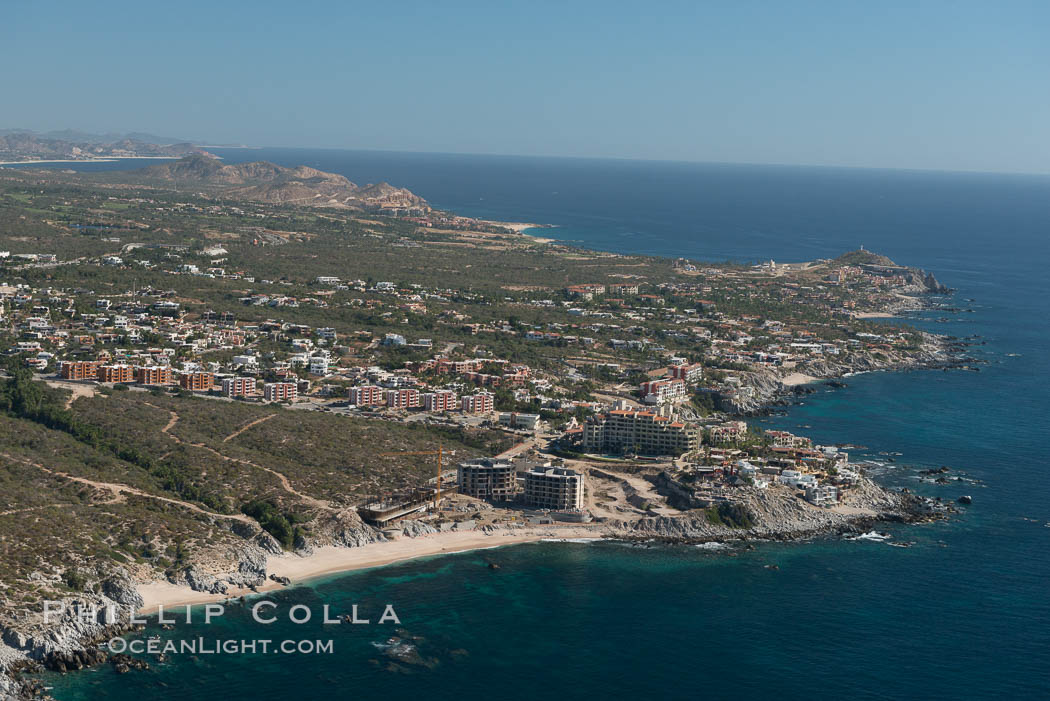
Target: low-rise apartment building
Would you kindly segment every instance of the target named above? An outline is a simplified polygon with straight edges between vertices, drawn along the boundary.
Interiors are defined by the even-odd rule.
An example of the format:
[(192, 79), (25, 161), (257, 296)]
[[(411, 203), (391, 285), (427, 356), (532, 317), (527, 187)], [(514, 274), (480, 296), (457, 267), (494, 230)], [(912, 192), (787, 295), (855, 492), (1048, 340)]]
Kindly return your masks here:
[(222, 379), (222, 393), (228, 397), (237, 397), (254, 395), (256, 390), (256, 379), (253, 377), (235, 377)]
[(60, 369), (60, 375), (63, 379), (74, 380), (94, 380), (98, 379), (98, 371), (102, 363), (98, 361), (66, 361), (61, 364)]
[(359, 406), (377, 406), (383, 403), (384, 400), (382, 388), (374, 385), (351, 387), (349, 393), (349, 400), (351, 404)]
[(185, 372), (180, 375), (179, 380), (180, 387), (190, 391), (199, 391), (203, 392), (211, 390), (214, 386), (214, 374), (210, 372)]
[(293, 401), (297, 399), (298, 393), (297, 383), (293, 382), (273, 382), (264, 384), (263, 392), (264, 400), (274, 402)]
[(170, 385), (173, 381), (173, 376), (171, 368), (166, 366), (141, 366), (136, 369), (136, 380), (138, 384), (147, 385)]
[(113, 364), (111, 365), (103, 365), (98, 368), (98, 378), (99, 382), (108, 383), (118, 383), (125, 384), (133, 382), (135, 377), (135, 371), (132, 366), (124, 364)]
[(402, 388), (400, 389), (389, 389), (384, 392), (384, 401), (387, 407), (394, 408), (414, 408), (420, 406), (419, 390), (411, 388)]
[(428, 411), (435, 412), (454, 411), (458, 405), (457, 397), (456, 393), (450, 390), (436, 390), (438, 391), (422, 394), (423, 407)]
[(461, 403), (462, 412), (469, 413), (478, 414), (491, 412), (494, 407), (494, 395), (487, 393), (480, 393), (473, 395), (462, 396)]

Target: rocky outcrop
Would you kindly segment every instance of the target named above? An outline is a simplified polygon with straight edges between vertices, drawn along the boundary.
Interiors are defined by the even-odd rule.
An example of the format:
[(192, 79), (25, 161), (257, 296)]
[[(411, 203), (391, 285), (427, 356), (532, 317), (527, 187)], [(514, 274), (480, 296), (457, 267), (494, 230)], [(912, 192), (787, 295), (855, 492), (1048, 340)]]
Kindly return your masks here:
[[(915, 351), (876, 353), (868, 351), (855, 351), (842, 356), (827, 356), (806, 361), (795, 366), (792, 371), (822, 379), (840, 378), (851, 374), (887, 370), (899, 371), (906, 370), (968, 367), (976, 361), (961, 355), (962, 347), (946, 338), (924, 333), (921, 349)], [(734, 414), (751, 415), (762, 412), (772, 405), (780, 403), (790, 395), (805, 390), (784, 385), (782, 379), (783, 371), (764, 369), (740, 373), (741, 385), (738, 389), (729, 389), (714, 393), (718, 410)]]
[(788, 487), (774, 486), (764, 489), (742, 490), (738, 508), (753, 522), (749, 527), (732, 527), (710, 517), (707, 510), (695, 510), (680, 516), (658, 516), (635, 521), (607, 524), (617, 537), (632, 539), (657, 539), (682, 542), (701, 542), (764, 539), (769, 540), (788, 540), (864, 529), (879, 521), (916, 521), (926, 519), (936, 515), (924, 499), (907, 493), (889, 491), (863, 477), (859, 484), (850, 490), (844, 504), (850, 510), (839, 510), (816, 507), (797, 497)]
[(311, 524), (312, 540), (316, 545), (333, 545), (341, 547), (357, 547), (385, 540), (381, 532), (365, 523), (357, 513), (355, 509), (341, 509), (337, 511), (331, 511), (318, 516)]
[(405, 537), (417, 537), (430, 534), (439, 533), (438, 529), (428, 523), (416, 520), (412, 520), (405, 523), (403, 529), (403, 533)]

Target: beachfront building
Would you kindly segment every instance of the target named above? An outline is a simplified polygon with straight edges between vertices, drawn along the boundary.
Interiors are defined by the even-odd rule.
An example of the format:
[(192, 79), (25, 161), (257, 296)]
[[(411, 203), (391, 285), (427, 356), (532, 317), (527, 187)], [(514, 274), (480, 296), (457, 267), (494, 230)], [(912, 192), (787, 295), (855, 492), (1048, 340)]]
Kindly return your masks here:
[(493, 458), (481, 458), (476, 460), (460, 463), (457, 470), (459, 493), (472, 497), (492, 501), (508, 501), (516, 490), (516, 471), (514, 465), (508, 460)]
[(736, 443), (747, 437), (747, 424), (743, 421), (729, 421), (709, 429), (710, 440), (712, 444), (723, 444)]
[(584, 475), (576, 471), (562, 467), (538, 466), (525, 473), (524, 484), (524, 498), (527, 505), (538, 508), (561, 511), (582, 509), (584, 504)]
[(700, 432), (697, 426), (651, 412), (638, 410), (619, 410), (589, 417), (583, 427), (583, 448), (589, 452), (627, 453), (631, 452), (650, 455), (680, 455), (697, 450), (700, 443)]

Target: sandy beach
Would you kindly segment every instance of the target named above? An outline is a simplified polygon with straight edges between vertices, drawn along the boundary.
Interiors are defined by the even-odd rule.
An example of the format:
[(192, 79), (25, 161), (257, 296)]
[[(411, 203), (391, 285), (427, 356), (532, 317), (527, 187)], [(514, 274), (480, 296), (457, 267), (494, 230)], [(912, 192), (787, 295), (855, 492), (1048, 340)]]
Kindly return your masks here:
[(853, 317), (860, 319), (894, 318), (894, 314), (887, 312), (856, 312)]
[[(318, 548), (307, 557), (289, 553), (269, 558), (267, 573), (290, 579), (293, 585), (309, 579), (331, 574), (381, 566), (421, 557), (483, 549), (550, 539), (597, 539), (603, 536), (596, 526), (544, 526), (534, 528), (500, 531), (490, 534), (478, 531), (448, 532), (383, 542), (354, 548), (327, 546)], [(195, 591), (185, 585), (176, 585), (162, 580), (137, 585), (144, 602), (138, 613), (145, 615), (155, 613), (159, 605), (168, 608), (216, 602), (256, 593), (248, 588), (232, 589), (227, 594), (213, 594)], [(258, 593), (285, 588), (274, 582), (258, 587)]]
[(791, 387), (801, 385), (817, 382), (820, 378), (797, 372), (794, 372), (784, 377), (781, 381), (783, 385)]

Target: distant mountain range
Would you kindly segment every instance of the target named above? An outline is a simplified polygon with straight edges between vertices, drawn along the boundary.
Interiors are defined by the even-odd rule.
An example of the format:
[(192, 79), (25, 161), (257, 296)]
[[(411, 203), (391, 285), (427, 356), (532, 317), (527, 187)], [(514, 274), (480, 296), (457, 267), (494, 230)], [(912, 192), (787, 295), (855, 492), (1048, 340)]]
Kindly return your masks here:
[(28, 129), (0, 129), (0, 136), (6, 136), (14, 134), (26, 134), (35, 136), (41, 139), (93, 144), (107, 144), (127, 140), (132, 140), (157, 145), (170, 145), (190, 142), (191, 140), (183, 138), (165, 137), (143, 132), (115, 133), (98, 134), (73, 129), (57, 130), (45, 132), (39, 132)]
[(71, 130), (38, 133), (28, 130), (0, 129), (0, 161), (65, 160), (87, 160), (98, 158), (149, 156), (179, 157), (193, 153), (205, 153), (202, 149), (188, 142), (142, 133), (100, 135)]
[(175, 162), (159, 164), (125, 173), (138, 181), (152, 184), (170, 183), (174, 186), (212, 191), (224, 197), (280, 204), (353, 207), (365, 209), (416, 208), (429, 209), (425, 200), (408, 190), (383, 183), (359, 186), (341, 175), (326, 172), (303, 166), (289, 168), (262, 161), (230, 165), (206, 154), (193, 154)]

